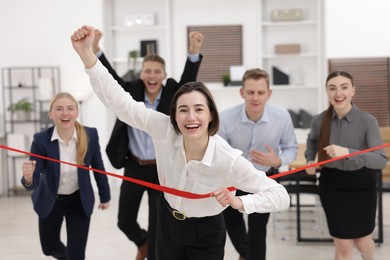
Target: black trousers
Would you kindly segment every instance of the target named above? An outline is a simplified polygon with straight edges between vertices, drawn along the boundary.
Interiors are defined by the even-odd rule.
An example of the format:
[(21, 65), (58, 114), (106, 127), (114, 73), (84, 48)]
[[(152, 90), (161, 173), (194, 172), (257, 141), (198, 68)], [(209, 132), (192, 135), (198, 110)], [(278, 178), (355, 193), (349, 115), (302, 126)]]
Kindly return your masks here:
[[(156, 208), (156, 201), (160, 192), (150, 188), (126, 181), (122, 181), (119, 200), (118, 221), (118, 226), (123, 233), (127, 236), (129, 240), (133, 241), (138, 247), (144, 245), (147, 241), (148, 245), (148, 260), (152, 260), (156, 259), (155, 250), (156, 226), (156, 219), (157, 215)], [(125, 176), (153, 183), (159, 184), (156, 165), (139, 165), (136, 161), (129, 159), (125, 168)], [(139, 223), (137, 221), (140, 204), (145, 190), (148, 194), (148, 202), (149, 206), (148, 219), (148, 231), (140, 227)]]
[[(39, 230), (41, 246), (44, 254), (48, 256), (52, 256), (57, 259), (70, 260), (80, 260), (85, 259), (85, 252), (90, 222), (90, 218), (85, 215), (81, 204), (79, 192), (78, 191), (70, 195), (59, 196), (55, 204), (53, 209), (47, 217), (43, 219), (39, 218)], [(67, 246), (65, 246), (60, 237), (61, 233), (61, 228), (65, 217), (66, 222), (67, 236)]]
[(242, 213), (235, 209), (229, 207), (224, 211), (224, 215), (226, 226), (227, 232), (230, 238), (233, 245), (239, 254), (247, 260), (266, 260), (266, 244), (267, 224), (269, 219), (270, 213), (253, 213), (248, 215), (248, 233), (247, 231), (244, 219)]
[(161, 195), (158, 205), (157, 247), (158, 260), (223, 260), (224, 256), (224, 248), (226, 240), (226, 232), (223, 215), (222, 213), (214, 216), (198, 218), (187, 218), (184, 220), (178, 220), (172, 215), (172, 211), (163, 197), (163, 195)]
[[(248, 232), (247, 230), (243, 216), (244, 215), (237, 210), (229, 207), (223, 212), (227, 231), (233, 245), (239, 254), (247, 260), (266, 260), (266, 244), (267, 226), (270, 214), (268, 213), (253, 213), (248, 215)], [(267, 172), (267, 176), (277, 173), (277, 169), (272, 168)], [(237, 189), (236, 196), (240, 196), (248, 194), (248, 193), (238, 190)]]

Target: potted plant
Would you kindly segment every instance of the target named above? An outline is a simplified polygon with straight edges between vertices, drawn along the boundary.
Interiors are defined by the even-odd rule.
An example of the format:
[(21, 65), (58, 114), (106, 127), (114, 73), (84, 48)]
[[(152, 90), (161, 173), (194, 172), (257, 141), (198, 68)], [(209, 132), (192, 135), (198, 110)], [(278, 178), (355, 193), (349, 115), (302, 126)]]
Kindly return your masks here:
[(33, 108), (32, 103), (27, 100), (27, 98), (23, 98), (17, 102), (12, 104), (8, 107), (8, 111), (12, 111), (11, 112), (16, 114), (16, 116), (17, 120), (24, 121), (29, 119), (30, 117), (30, 112), (31, 112)]
[(227, 72), (225, 75), (224, 73), (222, 77), (224, 86), (229, 86), (230, 84), (230, 76)]
[(136, 78), (138, 73), (137, 68), (137, 60), (139, 56), (139, 54), (137, 50), (131, 50), (130, 52), (129, 50), (128, 56), (129, 72), (127, 73), (130, 73), (131, 80)]

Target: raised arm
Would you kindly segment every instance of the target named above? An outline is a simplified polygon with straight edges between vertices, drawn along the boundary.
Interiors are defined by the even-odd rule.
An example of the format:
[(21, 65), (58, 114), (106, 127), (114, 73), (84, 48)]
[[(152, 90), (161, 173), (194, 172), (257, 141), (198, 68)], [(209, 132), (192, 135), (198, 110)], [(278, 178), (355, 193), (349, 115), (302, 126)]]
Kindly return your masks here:
[(98, 30), (100, 29), (95, 29), (94, 31), (95, 35), (92, 45), (92, 50), (95, 54), (96, 55), (97, 53), (102, 51), (99, 44), (101, 39), (102, 39), (103, 35), (102, 31)]
[(195, 31), (191, 32), (190, 32), (188, 36), (190, 45), (188, 51), (189, 55), (199, 55), (197, 61), (192, 61), (188, 57), (179, 83), (179, 86), (189, 82), (197, 81), (197, 77), (200, 66), (202, 59), (203, 56), (200, 54), (200, 50), (202, 46), (204, 40), (204, 36), (199, 32)]
[(190, 44), (188, 52), (192, 55), (195, 55), (199, 53), (204, 40), (204, 36), (199, 32), (195, 31), (189, 33), (189, 40)]
[(90, 26), (86, 25), (85, 25), (75, 31), (71, 36), (71, 40), (73, 47), (78, 54), (80, 58), (84, 64), (84, 66), (88, 69), (92, 68), (96, 63), (97, 62), (97, 58), (93, 52), (91, 47), (94, 40), (95, 36), (94, 28)]
[(118, 83), (126, 90), (126, 83), (130, 83), (124, 80), (117, 74), (116, 70), (112, 67), (110, 63), (107, 59), (99, 44), (103, 36), (103, 32), (98, 29), (94, 29), (95, 36), (92, 45), (92, 50), (97, 57), (101, 62), (108, 70), (109, 72)]
[(170, 120), (168, 116), (151, 109), (146, 108), (144, 103), (135, 101), (114, 79), (103, 65), (98, 61), (91, 48), (94, 36), (94, 28), (90, 26), (83, 26), (75, 31), (71, 37), (72, 44), (75, 50), (84, 64), (85, 70), (89, 77), (91, 85), (95, 93), (105, 106), (117, 115), (119, 119), (127, 124), (146, 132), (154, 139), (157, 138), (165, 138), (167, 133), (160, 129), (165, 129), (170, 130)]

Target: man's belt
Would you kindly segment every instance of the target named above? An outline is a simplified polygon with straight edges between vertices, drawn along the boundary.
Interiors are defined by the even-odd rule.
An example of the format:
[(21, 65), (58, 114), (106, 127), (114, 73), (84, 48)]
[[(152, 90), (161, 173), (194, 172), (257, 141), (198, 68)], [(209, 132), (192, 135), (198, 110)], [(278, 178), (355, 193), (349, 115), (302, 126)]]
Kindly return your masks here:
[(140, 165), (144, 166), (147, 165), (156, 165), (156, 161), (155, 159), (151, 160), (142, 160), (137, 157), (133, 155), (129, 156)]

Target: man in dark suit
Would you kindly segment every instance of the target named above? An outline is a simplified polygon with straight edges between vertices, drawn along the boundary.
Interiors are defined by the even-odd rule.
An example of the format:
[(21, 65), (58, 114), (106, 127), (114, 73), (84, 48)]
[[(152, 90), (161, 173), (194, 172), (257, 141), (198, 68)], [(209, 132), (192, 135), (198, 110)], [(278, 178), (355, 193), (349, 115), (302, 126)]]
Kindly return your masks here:
[[(92, 48), (95, 54), (110, 73), (118, 82), (135, 100), (144, 102), (147, 107), (161, 112), (168, 115), (172, 99), (177, 90), (184, 84), (196, 80), (202, 57), (200, 50), (203, 40), (203, 35), (198, 32), (189, 32), (189, 52), (183, 73), (179, 82), (172, 78), (167, 78), (164, 59), (156, 54), (148, 54), (144, 58), (139, 78), (131, 81), (124, 81), (111, 66), (98, 45), (103, 33), (95, 29), (95, 40)], [(138, 248), (136, 260), (142, 260), (146, 257), (150, 260), (156, 259), (155, 250), (156, 224), (156, 202), (159, 192), (153, 189), (129, 182), (123, 181), (121, 187), (119, 202), (118, 226), (130, 240), (134, 242)], [(125, 176), (157, 184), (159, 183), (157, 173), (154, 148), (151, 138), (144, 132), (126, 125), (117, 119), (106, 150), (108, 156), (113, 166), (118, 169), (125, 167)], [(140, 227), (137, 218), (142, 197), (145, 190), (148, 194), (149, 215), (148, 231)], [(167, 80), (164, 87), (163, 80)]]

